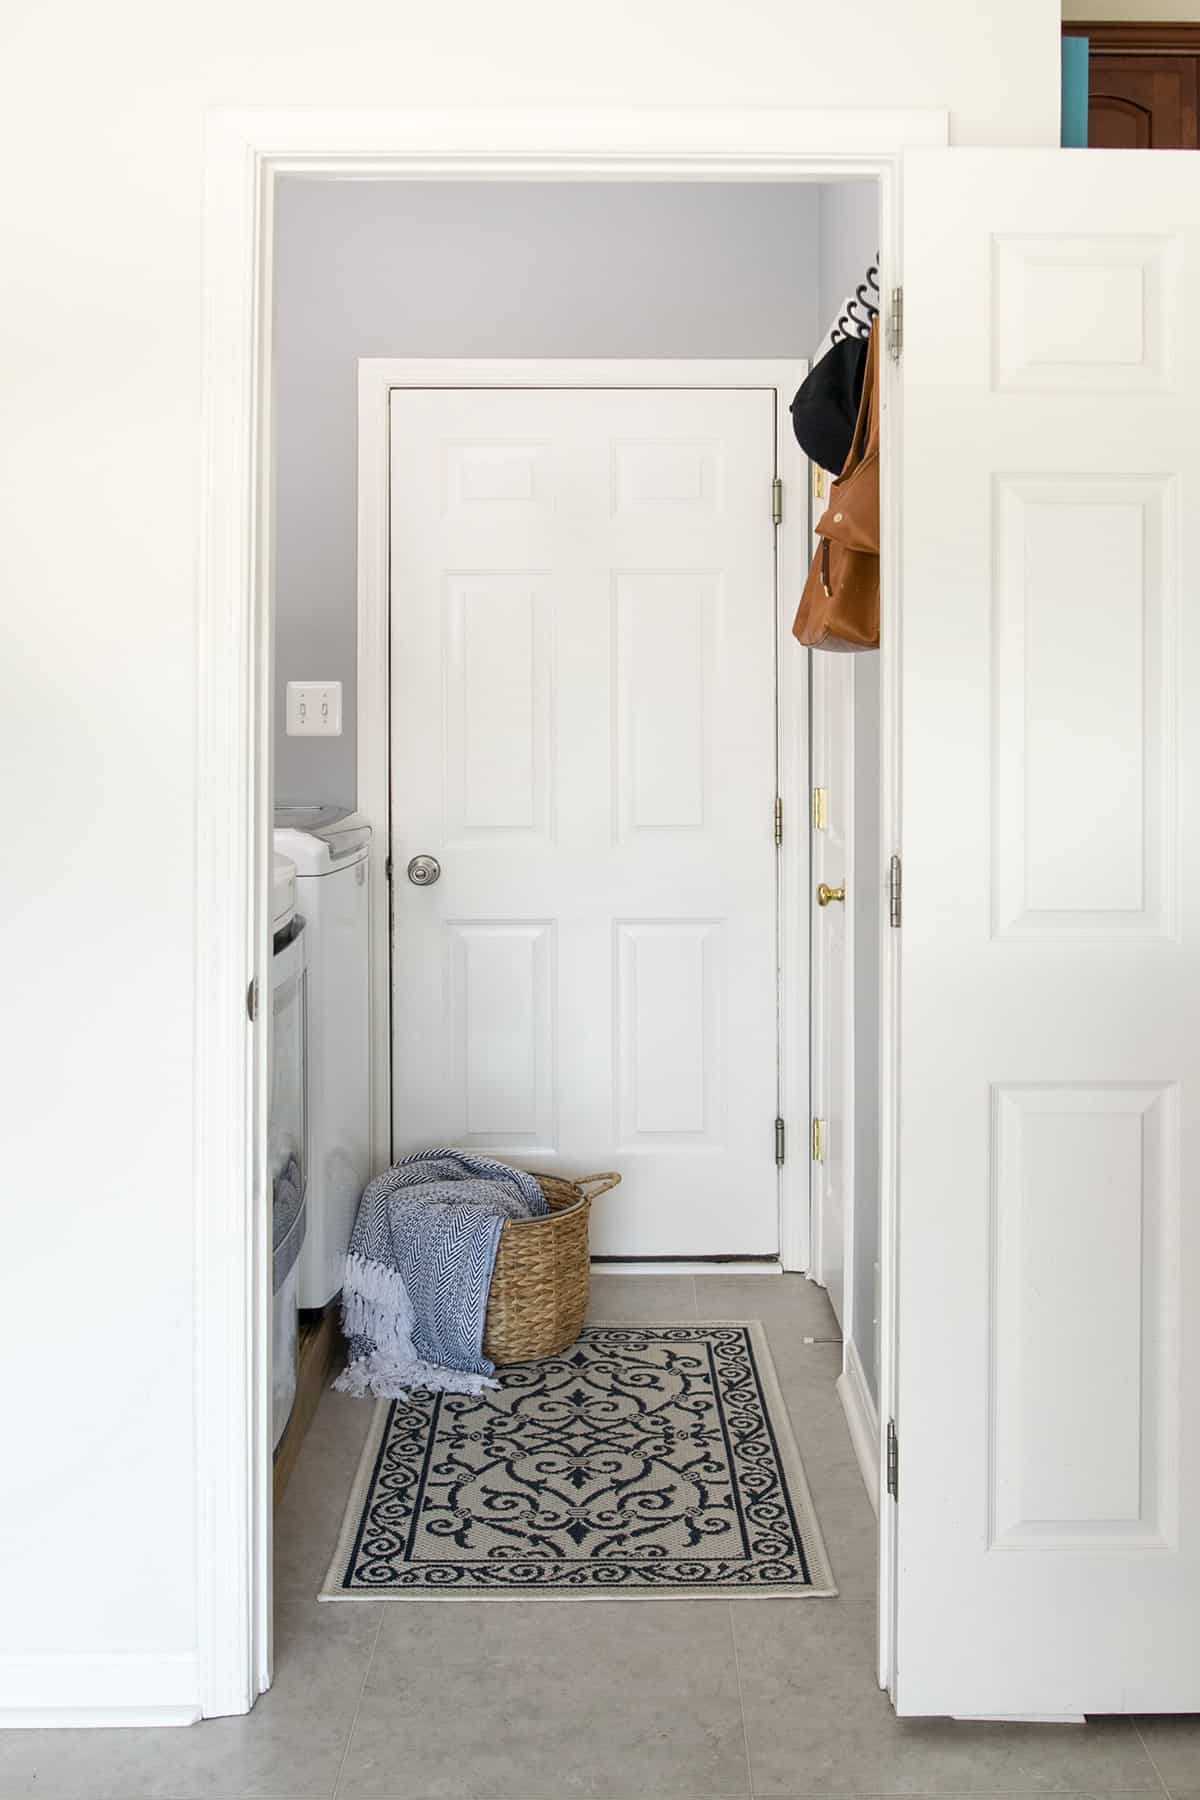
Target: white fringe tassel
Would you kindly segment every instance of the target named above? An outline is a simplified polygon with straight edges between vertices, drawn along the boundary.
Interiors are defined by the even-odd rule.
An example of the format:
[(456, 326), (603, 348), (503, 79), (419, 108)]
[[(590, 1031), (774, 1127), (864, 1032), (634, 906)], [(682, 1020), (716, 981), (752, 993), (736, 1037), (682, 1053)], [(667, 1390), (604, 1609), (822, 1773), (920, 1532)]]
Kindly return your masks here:
[(416, 1354), (412, 1338), (414, 1313), (400, 1273), (379, 1263), (354, 1256), (347, 1257), (342, 1306), (342, 1324), (345, 1337), (366, 1337), (375, 1345), (370, 1355), (353, 1360), (335, 1382), (334, 1389), (360, 1397), (405, 1398), (413, 1388), (477, 1395), (500, 1384), (487, 1376), (431, 1365)]

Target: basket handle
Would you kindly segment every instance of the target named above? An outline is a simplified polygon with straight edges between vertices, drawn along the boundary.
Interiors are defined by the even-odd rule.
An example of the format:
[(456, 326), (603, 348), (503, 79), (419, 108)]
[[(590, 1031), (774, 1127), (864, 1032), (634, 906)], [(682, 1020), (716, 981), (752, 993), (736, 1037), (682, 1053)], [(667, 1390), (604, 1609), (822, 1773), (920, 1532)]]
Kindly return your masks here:
[(621, 1183), (621, 1174), (614, 1172), (605, 1172), (579, 1178), (576, 1183), (589, 1203)]

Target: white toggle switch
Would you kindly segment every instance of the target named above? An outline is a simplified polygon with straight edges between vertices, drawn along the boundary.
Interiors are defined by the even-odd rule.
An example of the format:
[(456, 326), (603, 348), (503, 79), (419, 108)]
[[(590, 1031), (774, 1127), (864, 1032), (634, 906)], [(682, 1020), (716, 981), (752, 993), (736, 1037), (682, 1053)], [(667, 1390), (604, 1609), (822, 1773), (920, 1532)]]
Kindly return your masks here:
[(327, 736), (340, 735), (342, 730), (342, 685), (340, 681), (329, 682), (289, 681), (286, 690), (286, 733), (290, 736), (315, 735)]

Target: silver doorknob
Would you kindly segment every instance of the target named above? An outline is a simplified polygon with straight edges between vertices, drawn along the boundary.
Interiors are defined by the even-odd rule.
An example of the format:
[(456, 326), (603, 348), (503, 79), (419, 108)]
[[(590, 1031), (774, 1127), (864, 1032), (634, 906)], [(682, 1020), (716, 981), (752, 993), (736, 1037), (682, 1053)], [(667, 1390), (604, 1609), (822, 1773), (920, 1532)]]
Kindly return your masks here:
[(441, 865), (435, 857), (423, 854), (413, 857), (407, 865), (408, 880), (418, 886), (428, 886), (437, 882), (441, 874)]

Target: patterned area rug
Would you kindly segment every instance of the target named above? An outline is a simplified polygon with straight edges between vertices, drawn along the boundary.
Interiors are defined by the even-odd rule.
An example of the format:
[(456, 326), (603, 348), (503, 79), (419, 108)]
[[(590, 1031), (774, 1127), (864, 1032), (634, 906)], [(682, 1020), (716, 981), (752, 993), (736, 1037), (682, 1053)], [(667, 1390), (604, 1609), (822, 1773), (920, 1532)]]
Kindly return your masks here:
[(415, 1394), (405, 1401), (379, 1401), (321, 1599), (569, 1599), (829, 1596), (837, 1591), (763, 1332), (758, 1322), (591, 1326), (559, 1357), (503, 1368), (501, 1388), (480, 1396)]

